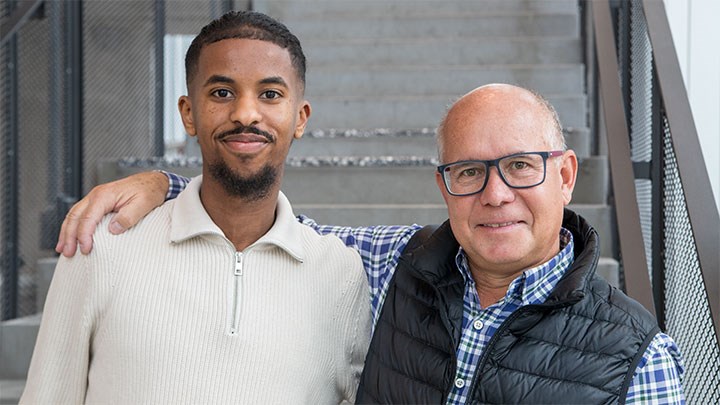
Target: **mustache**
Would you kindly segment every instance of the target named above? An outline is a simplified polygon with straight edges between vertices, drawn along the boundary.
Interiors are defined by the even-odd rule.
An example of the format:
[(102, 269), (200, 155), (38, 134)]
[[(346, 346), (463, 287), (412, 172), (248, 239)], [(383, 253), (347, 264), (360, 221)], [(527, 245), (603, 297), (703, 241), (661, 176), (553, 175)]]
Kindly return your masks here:
[(243, 134), (244, 133), (251, 133), (257, 135), (263, 136), (270, 143), (275, 142), (275, 137), (269, 133), (258, 128), (254, 126), (240, 126), (219, 134), (217, 139), (221, 141), (230, 136)]

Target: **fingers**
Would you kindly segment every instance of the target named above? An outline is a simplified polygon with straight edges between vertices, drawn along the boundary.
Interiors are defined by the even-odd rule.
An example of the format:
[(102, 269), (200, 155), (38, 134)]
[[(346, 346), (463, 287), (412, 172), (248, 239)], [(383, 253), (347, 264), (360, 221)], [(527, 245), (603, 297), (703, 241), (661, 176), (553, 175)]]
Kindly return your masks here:
[(87, 254), (93, 249), (93, 235), (97, 226), (105, 214), (112, 212), (118, 212), (109, 224), (109, 231), (114, 234), (118, 234), (133, 226), (143, 217), (153, 209), (163, 203), (168, 187), (167, 177), (163, 174), (158, 172), (148, 172), (135, 175), (93, 188), (90, 193), (72, 207), (68, 213), (62, 225), (57, 245), (55, 250), (67, 257), (74, 256), (79, 243), (81, 253)]
[(79, 243), (80, 250), (83, 254), (87, 254), (91, 251), (93, 243), (92, 236), (98, 224), (105, 214), (112, 211), (116, 203), (117, 195), (111, 188), (106, 185), (102, 185), (95, 188), (86, 196), (78, 202), (71, 208), (66, 216), (61, 228), (57, 245), (55, 250), (67, 257), (71, 257), (75, 254)]
[(149, 172), (140, 174), (127, 179), (129, 180), (133, 179), (134, 183), (132, 188), (133, 192), (128, 194), (128, 200), (117, 209), (117, 213), (111, 221), (109, 225), (110, 232), (114, 234), (121, 233), (137, 224), (146, 215), (155, 208), (164, 202), (168, 187), (167, 177), (163, 174), (158, 172)]
[(58, 242), (55, 248), (55, 251), (62, 254), (67, 257), (72, 257), (76, 250), (77, 245), (75, 236), (77, 231), (78, 221), (77, 215), (73, 213), (73, 210), (77, 210), (80, 203), (77, 203), (70, 211), (65, 218), (61, 226)]
[(82, 254), (87, 254), (91, 251), (93, 243), (92, 236), (98, 223), (106, 213), (112, 210), (114, 203), (110, 198), (112, 195), (103, 194), (104, 186), (100, 186), (93, 189), (90, 193), (71, 208), (62, 224), (56, 251), (67, 257), (71, 257), (76, 253), (78, 245)]

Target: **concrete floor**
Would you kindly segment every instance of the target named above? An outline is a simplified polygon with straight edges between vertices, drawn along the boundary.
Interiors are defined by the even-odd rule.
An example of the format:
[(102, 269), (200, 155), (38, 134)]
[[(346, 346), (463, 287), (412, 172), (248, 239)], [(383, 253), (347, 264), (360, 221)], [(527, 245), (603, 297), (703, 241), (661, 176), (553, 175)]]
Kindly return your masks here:
[(0, 380), (0, 404), (4, 405), (7, 404), (17, 404), (23, 391), (25, 384), (25, 380)]

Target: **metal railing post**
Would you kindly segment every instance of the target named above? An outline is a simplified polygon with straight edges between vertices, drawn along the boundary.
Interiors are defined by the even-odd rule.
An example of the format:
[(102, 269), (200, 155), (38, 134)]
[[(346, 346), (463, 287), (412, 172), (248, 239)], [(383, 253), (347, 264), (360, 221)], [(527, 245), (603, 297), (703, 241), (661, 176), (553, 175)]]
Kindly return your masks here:
[(629, 133), (623, 99), (618, 74), (618, 66), (610, 7), (608, 0), (591, 1), (595, 33), (599, 83), (607, 135), (609, 160), (612, 178), (612, 186), (615, 203), (622, 262), (625, 273), (626, 288), (628, 295), (644, 305), (651, 313), (655, 314), (654, 301), (648, 272), (633, 176), (626, 175), (633, 172), (629, 144)]

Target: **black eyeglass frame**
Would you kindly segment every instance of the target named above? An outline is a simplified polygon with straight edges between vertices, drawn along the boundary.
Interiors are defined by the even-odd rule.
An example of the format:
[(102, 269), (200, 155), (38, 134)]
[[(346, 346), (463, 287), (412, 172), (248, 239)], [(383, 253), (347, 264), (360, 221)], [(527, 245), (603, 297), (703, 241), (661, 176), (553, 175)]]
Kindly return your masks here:
[[(553, 151), (525, 152), (516, 153), (504, 156), (491, 160), (466, 160), (458, 161), (438, 166), (437, 171), (441, 176), (446, 189), (449, 194), (455, 196), (467, 196), (476, 194), (482, 192), (485, 188), (488, 182), (490, 174), (490, 169), (494, 166), (503, 182), (510, 188), (519, 189), (523, 189), (535, 187), (543, 183), (546, 177), (546, 173), (547, 159), (553, 157), (562, 156), (565, 151), (561, 150)], [(520, 155), (540, 155), (543, 159), (543, 175), (541, 180), (533, 185), (523, 186), (513, 186), (508, 183), (498, 165), (500, 160)], [(459, 164), (465, 164), (468, 163), (483, 163), (487, 168), (484, 181), (481, 188), (476, 191), (468, 193), (455, 193), (451, 191), (447, 179), (445, 175), (445, 171), (448, 167)]]

